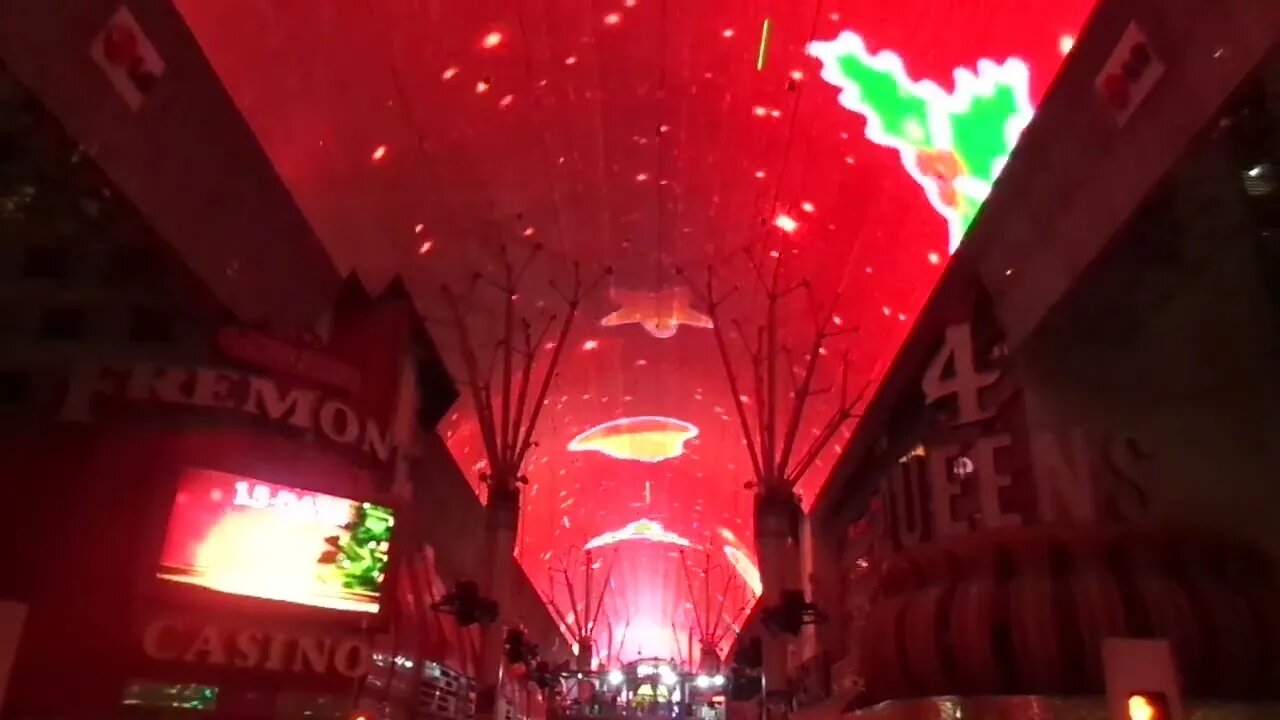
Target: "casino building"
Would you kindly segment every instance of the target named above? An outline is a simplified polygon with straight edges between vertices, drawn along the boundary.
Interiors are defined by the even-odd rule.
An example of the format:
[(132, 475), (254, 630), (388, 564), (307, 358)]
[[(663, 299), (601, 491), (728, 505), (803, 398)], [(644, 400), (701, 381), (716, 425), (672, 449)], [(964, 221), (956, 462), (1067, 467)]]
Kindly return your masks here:
[[(1242, 7), (1229, 29), (1201, 30), (1193, 13), (1151, 18), (1187, 41), (1158, 51), (1165, 75), (1120, 124), (1080, 125), (1078, 107), (1091, 96), (1093, 75), (1064, 75), (1057, 104), (1047, 104), (1006, 173), (1041, 192), (1020, 194), (1015, 183), (992, 198), (942, 282), (842, 458), (841, 475), (811, 512), (814, 597), (832, 612), (835, 632), (816, 632), (797, 666), (813, 717), (849, 712), (887, 717), (1022, 713), (1124, 715), (1113, 703), (1127, 693), (1160, 689), (1186, 717), (1272, 712), (1279, 685), (1276, 554), (1280, 541), (1270, 510), (1280, 498), (1268, 479), (1277, 460), (1276, 428), (1277, 198), (1273, 174), (1280, 144), (1279, 64), (1273, 36), (1253, 34), (1270, 21), (1260, 6)], [(1135, 4), (1100, 8), (1091, 35), (1075, 49), (1095, 73), (1140, 12)], [(1167, 655), (1108, 662), (1109, 638), (1168, 639)], [(1069, 158), (1053, 154), (1054, 141), (1091, 149)], [(1134, 665), (1175, 667), (1139, 680)]]
[[(0, 76), (5, 127), (20, 129), (23, 145), (9, 165), (22, 194), (5, 199), (4, 298), (21, 312), (6, 314), (0, 380), (6, 479), (0, 488), (13, 512), (3, 532), (14, 562), (0, 581), (8, 679), (5, 709), (13, 717), (150, 716), (184, 710), (214, 717), (463, 717), (473, 709), (477, 632), (430, 608), (474, 570), (458, 556), (436, 563), (439, 540), (417, 508), (423, 483), (462, 482), (433, 428), (457, 395), (415, 310), (395, 284), (372, 298), (354, 278), (336, 287), (322, 336), (285, 336), (238, 318), (184, 267), (137, 213), (28, 94), (8, 76)], [(465, 496), (453, 511), (466, 516)], [(528, 711), (513, 698), (513, 714)]]

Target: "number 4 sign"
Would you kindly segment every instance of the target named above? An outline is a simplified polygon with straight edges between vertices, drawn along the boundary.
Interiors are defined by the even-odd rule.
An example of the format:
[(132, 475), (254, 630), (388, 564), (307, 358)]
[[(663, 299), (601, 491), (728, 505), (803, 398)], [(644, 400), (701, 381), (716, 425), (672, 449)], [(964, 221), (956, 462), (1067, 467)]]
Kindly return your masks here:
[(956, 413), (952, 421), (954, 425), (962, 425), (990, 417), (994, 412), (983, 408), (980, 399), (980, 391), (997, 380), (1000, 374), (996, 371), (980, 372), (975, 369), (970, 325), (966, 323), (949, 326), (946, 331), (943, 346), (927, 368), (922, 381), (922, 388), (928, 405), (951, 395), (956, 395)]

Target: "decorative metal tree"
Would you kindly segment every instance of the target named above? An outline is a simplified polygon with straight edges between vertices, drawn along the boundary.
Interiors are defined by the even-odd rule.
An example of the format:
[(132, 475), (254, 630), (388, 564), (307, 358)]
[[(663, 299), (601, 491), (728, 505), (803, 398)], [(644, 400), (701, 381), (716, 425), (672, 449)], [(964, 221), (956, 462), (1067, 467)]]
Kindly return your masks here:
[[(519, 306), (520, 292), (536, 259), (542, 254), (542, 245), (533, 245), (524, 260), (516, 262), (506, 244), (501, 244), (498, 277), (475, 272), (463, 292), (444, 284), (441, 288), (457, 339), (463, 373), (462, 383), (473, 407), (488, 462), (488, 470), (480, 476), (486, 488), (486, 566), (483, 590), (499, 603), (500, 612), (509, 618), (511, 578), (520, 511), (520, 486), (528, 482), (521, 469), (535, 442), (535, 431), (581, 303), (611, 273), (608, 268), (589, 281), (583, 281), (580, 265), (573, 263), (570, 287), (563, 289), (552, 279), (549, 284), (564, 303), (563, 314), (542, 313), (540, 302), (532, 310), (532, 316)], [(491, 709), (502, 666), (503, 622), (487, 627), (481, 658), (480, 679), (482, 713)], [(487, 348), (482, 334), (468, 319), (467, 309), (477, 303), (479, 291), (486, 288), (499, 294), (500, 314), (497, 337)], [(494, 318), (486, 316), (484, 328), (494, 328)], [(548, 344), (547, 340), (554, 329), (556, 338)], [(490, 358), (483, 365), (480, 357)]]
[[(547, 604), (557, 621), (570, 632), (576, 645), (577, 671), (591, 671), (596, 647), (596, 633), (599, 628), (606, 597), (612, 587), (611, 580), (616, 552), (611, 553), (608, 564), (604, 569), (603, 580), (597, 588), (597, 572), (605, 563), (591, 550), (582, 551), (580, 562), (576, 562), (580, 552), (572, 548), (566, 556), (565, 563), (559, 567), (549, 567), (549, 596)], [(561, 607), (557, 599), (561, 586), (569, 603), (568, 611)], [(580, 576), (583, 585), (577, 585)], [(582, 570), (579, 576), (578, 567)]]
[(631, 625), (631, 617), (629, 609), (625, 604), (625, 597), (618, 595), (614, 595), (614, 612), (621, 612), (619, 623), (615, 624), (613, 616), (607, 609), (604, 613), (605, 619), (604, 647), (599, 653), (600, 659), (606, 659), (609, 664), (615, 667), (621, 664), (623, 652)]
[[(736, 634), (750, 610), (753, 596), (746, 585), (732, 568), (712, 561), (713, 554), (709, 544), (704, 553), (702, 567), (696, 570), (691, 569), (688, 555), (682, 550), (680, 556), (694, 617), (693, 631), (696, 631), (698, 644), (697, 672), (706, 675), (721, 675), (723, 662), (721, 644), (732, 634)], [(695, 580), (695, 572), (701, 576), (701, 594)], [(693, 643), (689, 642), (689, 653), (693, 654)]]
[[(804, 515), (794, 488), (845, 424), (853, 418), (869, 384), (854, 392), (850, 386), (848, 352), (842, 354), (839, 364), (838, 393), (828, 415), (805, 446), (801, 437), (805, 413), (815, 398), (832, 392), (836, 382), (819, 381), (820, 358), (828, 353), (827, 342), (857, 329), (845, 327), (836, 312), (840, 298), (838, 294), (824, 303), (817, 300), (807, 279), (791, 280), (784, 277), (782, 255), (770, 252), (763, 262), (748, 249), (743, 254), (755, 276), (764, 306), (764, 317), (750, 333), (738, 319), (731, 320), (742, 349), (742, 356), (735, 356), (725, 325), (725, 303), (739, 288), (723, 289), (717, 285), (717, 267), (709, 264), (704, 284), (695, 283), (683, 270), (676, 270), (701, 297), (713, 322), (713, 332), (755, 478), (745, 486), (756, 490), (754, 514), (756, 542), (766, 608), (782, 606), (783, 598), (805, 590), (801, 570), (800, 541)], [(787, 637), (774, 635), (765, 643), (765, 694), (783, 703), (788, 694)], [(814, 328), (802, 356), (794, 357), (781, 306), (796, 294), (806, 295)], [(755, 411), (751, 413), (739, 374), (744, 365), (750, 371)]]

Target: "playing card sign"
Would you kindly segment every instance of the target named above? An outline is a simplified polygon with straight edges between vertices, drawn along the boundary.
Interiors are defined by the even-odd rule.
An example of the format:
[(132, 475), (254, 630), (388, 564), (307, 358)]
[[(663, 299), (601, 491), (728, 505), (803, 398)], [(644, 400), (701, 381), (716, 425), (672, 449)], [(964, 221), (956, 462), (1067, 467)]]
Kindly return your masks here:
[(136, 111), (154, 88), (165, 71), (165, 64), (128, 9), (122, 6), (113, 16), (102, 32), (95, 37), (90, 48), (90, 53), (94, 60), (104, 72), (114, 88), (132, 110)]
[(1123, 126), (1164, 73), (1165, 67), (1155, 54), (1144, 33), (1136, 24), (1130, 24), (1102, 70), (1095, 79), (1095, 86), (1100, 98), (1118, 126)]

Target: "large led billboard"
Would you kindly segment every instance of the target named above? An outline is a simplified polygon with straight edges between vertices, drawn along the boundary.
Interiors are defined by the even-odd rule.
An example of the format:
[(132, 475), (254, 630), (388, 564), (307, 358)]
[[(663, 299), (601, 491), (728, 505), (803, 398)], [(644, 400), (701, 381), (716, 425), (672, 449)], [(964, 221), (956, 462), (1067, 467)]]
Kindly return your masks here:
[[(398, 272), (421, 308), (442, 307), (441, 285), (453, 287), (471, 328), (465, 342), (452, 322), (430, 322), (444, 357), (461, 362), (470, 352), (484, 372), (505, 349), (526, 347), (522, 324), (507, 338), (501, 310), (506, 273), (518, 270), (517, 309), (539, 333), (549, 315), (562, 317), (574, 267), (586, 281), (608, 266), (613, 273), (581, 301), (571, 335), (538, 341), (538, 368), (555, 351), (561, 359), (525, 460), (516, 556), (544, 599), (564, 617), (580, 616), (589, 568), (596, 583), (610, 570), (593, 650), (601, 662), (698, 657), (700, 633), (715, 622), (736, 630), (762, 588), (752, 518), (760, 472), (752, 466), (737, 407), (743, 408), (758, 447), (766, 407), (776, 407), (775, 435), (792, 434), (793, 489), (808, 510), (849, 444), (850, 420), (807, 460), (809, 442), (824, 436), (846, 380), (850, 395), (873, 396), (940, 277), (997, 184), (1017, 142), (1079, 38), (1096, 0), (735, 0), (426, 4), (412, 0), (343, 4), (321, 14), (300, 0), (178, 1), (176, 6), (336, 264), (379, 278)], [(480, 419), (502, 425), (501, 371), (485, 384), (499, 409), (493, 416), (465, 397), (438, 430), (479, 497), (487, 496), (494, 437)], [(815, 327), (828, 316), (831, 324), (810, 389), (817, 394), (792, 426), (788, 400), (803, 380)], [(777, 268), (788, 297), (776, 309), (773, 335), (760, 329), (771, 317), (762, 285)], [(716, 330), (733, 356), (736, 389), (728, 383)], [(775, 335), (779, 352), (751, 352)], [(786, 443), (775, 436), (770, 453), (780, 457)], [(543, 258), (519, 272), (535, 247)], [(468, 374), (465, 360), (451, 368), (460, 380)], [(265, 30), (247, 37), (246, 17)], [(329, 72), (336, 56), (351, 73)], [(732, 631), (717, 650), (728, 653)]]
[(394, 518), (392, 510), (379, 505), (288, 487), (215, 470), (187, 469), (179, 479), (160, 556), (158, 575), (163, 580), (197, 586), (223, 593), (336, 610), (376, 613), (379, 609)]

